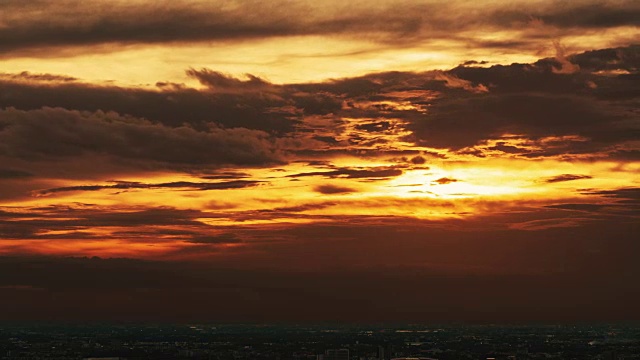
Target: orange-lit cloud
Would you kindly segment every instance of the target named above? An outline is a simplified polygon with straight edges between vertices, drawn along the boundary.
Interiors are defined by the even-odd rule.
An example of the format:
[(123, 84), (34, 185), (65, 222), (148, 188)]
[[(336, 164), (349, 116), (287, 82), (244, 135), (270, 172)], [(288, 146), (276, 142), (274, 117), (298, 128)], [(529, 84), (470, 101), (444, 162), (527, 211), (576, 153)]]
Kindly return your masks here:
[[(111, 80), (127, 84), (153, 84), (158, 80), (188, 81), (181, 70), (188, 67), (210, 67), (237, 75), (253, 72), (277, 82), (298, 82), (359, 75), (388, 69), (408, 71), (449, 68), (467, 60), (480, 59), (494, 63), (534, 61), (543, 47), (546, 56), (559, 54), (552, 46), (553, 40), (562, 40), (562, 45), (573, 51), (627, 45), (638, 36), (638, 7), (634, 1), (587, 1), (559, 6), (553, 1), (484, 2), (480, 4), (464, 1), (451, 2), (398, 0), (379, 2), (353, 2), (325, 1), (320, 4), (306, 0), (278, 1), (268, 4), (252, 1), (231, 1), (220, 4), (203, 1), (176, 1), (171, 3), (107, 1), (95, 1), (90, 4), (69, 0), (52, 3), (5, 1), (0, 18), (4, 71), (19, 72), (26, 70), (38, 72), (63, 73), (90, 80)], [(95, 71), (95, 63), (110, 64)], [(564, 69), (571, 69), (570, 62), (564, 62)]]

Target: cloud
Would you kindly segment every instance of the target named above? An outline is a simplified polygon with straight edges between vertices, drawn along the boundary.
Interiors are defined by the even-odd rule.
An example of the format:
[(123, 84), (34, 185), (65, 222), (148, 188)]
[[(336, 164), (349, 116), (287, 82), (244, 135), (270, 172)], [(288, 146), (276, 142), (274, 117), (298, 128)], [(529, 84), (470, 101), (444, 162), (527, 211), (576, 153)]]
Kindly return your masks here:
[(507, 142), (502, 141), (498, 141), (495, 146), (488, 147), (489, 150), (495, 150), (500, 151), (505, 153), (518, 154), (529, 153), (530, 151), (528, 149), (510, 145), (507, 145)]
[(331, 194), (336, 194), (351, 193), (357, 191), (349, 187), (334, 185), (329, 184), (325, 184), (323, 185), (315, 186), (314, 191), (324, 194), (330, 195)]
[[(395, 197), (349, 200), (346, 196), (316, 203), (292, 202), (265, 203), (265, 209), (236, 210), (231, 209), (183, 210), (166, 207), (152, 208), (64, 204), (34, 208), (4, 208), (0, 212), (0, 245), (13, 256), (0, 258), (0, 287), (23, 285), (65, 297), (65, 304), (75, 304), (73, 311), (52, 307), (37, 316), (61, 314), (68, 319), (81, 313), (91, 319), (115, 312), (125, 319), (143, 315), (158, 320), (165, 313), (184, 320), (190, 316), (241, 318), (246, 305), (253, 311), (246, 319), (281, 318), (304, 319), (305, 310), (282, 309), (275, 313), (272, 306), (299, 296), (316, 302), (320, 310), (331, 313), (355, 301), (350, 311), (338, 310), (344, 319), (361, 320), (376, 314), (394, 319), (396, 308), (411, 309), (411, 319), (433, 319), (433, 313), (423, 310), (425, 303), (438, 307), (454, 306), (462, 320), (485, 316), (496, 304), (496, 294), (507, 289), (527, 293), (522, 298), (500, 297), (502, 306), (521, 310), (498, 313), (506, 319), (529, 319), (534, 308), (556, 311), (557, 299), (549, 299), (550, 294), (561, 299), (562, 315), (571, 307), (573, 317), (585, 320), (585, 309), (609, 316), (635, 314), (635, 299), (620, 306), (619, 297), (634, 289), (640, 269), (635, 255), (639, 249), (636, 239), (638, 194), (637, 188), (590, 190), (563, 201), (518, 200), (511, 203), (502, 199), (477, 205), (484, 210), (472, 216), (431, 221), (377, 212), (371, 216), (327, 215), (309, 216), (303, 212), (333, 207), (340, 208), (367, 206), (377, 210), (390, 203), (427, 209), (447, 205), (450, 212), (467, 200), (405, 199)], [(168, 245), (167, 251), (150, 257), (164, 261), (28, 256), (23, 254), (46, 253), (46, 249), (70, 249), (69, 253), (82, 253), (84, 243), (93, 248), (115, 245), (119, 248), (136, 247), (136, 256)], [(21, 305), (21, 289), (4, 289), (0, 302), (16, 310), (11, 316), (24, 319), (40, 307)], [(165, 297), (152, 304), (168, 308), (187, 302), (189, 313), (145, 311), (146, 296), (181, 292), (181, 297)], [(361, 307), (360, 303), (382, 289), (384, 294), (402, 293), (411, 295), (399, 300), (391, 295), (376, 300), (370, 313), (353, 312)], [(105, 309), (86, 299), (127, 296), (127, 302), (105, 302)], [(600, 302), (592, 302), (594, 282), (607, 289)], [(296, 223), (274, 222), (279, 216), (303, 221)], [(225, 305), (223, 310), (210, 309), (212, 300)], [(30, 304), (50, 302), (50, 297), (32, 299)], [(222, 219), (228, 225), (211, 225), (208, 220)], [(578, 310), (573, 306), (583, 295), (587, 298)], [(339, 300), (322, 297), (338, 290)], [(428, 291), (417, 284), (431, 284)], [(441, 289), (433, 299), (433, 288)], [(330, 166), (317, 161), (313, 166)]]
[(256, 76), (249, 74), (246, 75), (248, 79), (244, 81), (219, 72), (204, 68), (200, 70), (191, 69), (187, 70), (186, 74), (197, 79), (198, 79), (201, 84), (205, 85), (211, 89), (216, 90), (218, 89), (228, 91), (235, 91), (246, 90), (253, 91), (271, 88), (273, 88), (273, 85)]
[[(411, 141), (420, 145), (492, 157), (498, 151), (520, 157), (590, 156), (597, 158), (633, 159), (637, 129), (634, 113), (637, 84), (634, 73), (639, 60), (637, 45), (562, 56), (582, 69), (570, 74), (556, 74), (553, 69), (560, 65), (555, 58), (544, 59), (532, 64), (497, 65), (486, 68), (460, 66), (445, 72), (388, 72), (316, 83), (276, 85), (252, 75), (239, 79), (208, 69), (188, 70), (190, 75), (203, 81), (207, 88), (165, 87), (159, 90), (97, 86), (82, 83), (0, 80), (3, 89), (0, 106), (39, 111), (44, 106), (97, 113), (102, 109), (114, 111), (122, 117), (145, 119), (175, 135), (189, 132), (210, 137), (228, 137), (257, 138), (265, 153), (259, 156), (230, 159), (229, 163), (241, 164), (283, 160), (282, 151), (313, 158), (343, 154), (365, 157), (377, 155), (380, 150), (388, 154), (416, 156), (419, 152), (408, 148), (393, 149), (399, 141)], [(515, 134), (528, 141), (517, 147), (501, 138), (506, 134)], [(205, 159), (202, 151), (198, 156), (184, 156), (203, 163), (216, 161)], [(631, 73), (616, 76), (602, 75), (601, 71), (615, 72), (619, 70)], [(479, 87), (473, 84), (487, 84), (491, 93), (478, 93)], [(569, 139), (550, 147), (547, 138)], [(590, 81), (599, 84), (596, 89), (586, 86)], [(480, 149), (487, 141), (494, 141), (493, 145)], [(157, 156), (143, 155), (148, 158), (161, 157), (162, 151)]]
[(38, 82), (71, 82), (76, 81), (79, 79), (64, 75), (59, 75), (43, 73), (31, 73), (27, 71), (24, 71), (18, 74), (0, 73), (0, 79), (13, 80), (11, 81)]
[[(192, 231), (199, 228), (207, 229), (205, 225), (195, 220), (202, 213), (194, 210), (182, 210), (171, 208), (122, 208), (112, 207), (107, 210), (96, 208), (75, 208), (64, 206), (41, 209), (26, 209), (26, 212), (10, 212), (0, 218), (0, 238), (7, 239), (27, 240), (32, 239), (65, 239), (69, 240), (94, 238), (104, 242), (111, 237), (110, 231), (99, 233), (93, 232), (97, 228), (133, 228), (140, 230), (150, 226), (160, 226), (164, 227), (181, 226), (187, 227)], [(152, 241), (161, 241), (160, 235), (164, 234), (173, 235), (172, 230), (164, 228), (160, 233), (149, 233)], [(138, 240), (143, 239), (138, 232)], [(116, 234), (112, 234), (117, 238), (123, 238)]]
[(446, 86), (449, 88), (459, 88), (475, 93), (485, 93), (490, 91), (485, 85), (481, 84), (474, 86), (470, 81), (461, 79), (454, 75), (439, 71), (435, 73), (435, 79), (440, 81), (444, 81)]
[(600, 204), (578, 203), (574, 204), (569, 203), (567, 204), (562, 204), (550, 205), (546, 207), (557, 209), (572, 210), (592, 212), (596, 212), (610, 205)]
[(34, 176), (34, 175), (28, 172), (20, 170), (10, 169), (4, 169), (0, 168), (0, 179), (9, 179), (22, 178), (26, 178)]
[[(532, 16), (540, 18), (544, 23), (559, 27), (596, 28), (602, 28), (614, 26), (629, 25), (634, 26), (638, 25), (638, 19), (636, 16), (640, 10), (640, 6), (630, 1), (622, 1), (615, 6), (610, 2), (593, 2), (588, 1), (577, 3), (567, 7), (558, 7), (551, 3), (537, 11), (532, 12)], [(556, 7), (552, 10), (548, 7)]]
[[(36, 83), (7, 82), (2, 83), (3, 95), (0, 99), (0, 106), (5, 107), (14, 107), (24, 110), (37, 110), (43, 107), (57, 107), (74, 110), (95, 112), (105, 110), (158, 122), (170, 127), (179, 127), (186, 123), (198, 129), (204, 129), (212, 122), (229, 128), (240, 127), (265, 131), (271, 133), (292, 131), (296, 119), (289, 114), (267, 113), (268, 109), (280, 107), (287, 104), (281, 99), (272, 97), (266, 98), (254, 93), (248, 94), (211, 94), (190, 89), (174, 89), (159, 91), (131, 88), (107, 87), (96, 87), (92, 85), (76, 83), (72, 84), (44, 85)], [(242, 102), (243, 107), (235, 106)]]
[(280, 162), (280, 158), (274, 145), (266, 133), (259, 131), (240, 128), (230, 129), (223, 129), (211, 124), (208, 129), (198, 130), (190, 126), (169, 127), (158, 123), (109, 112), (84, 112), (55, 108), (25, 111), (10, 108), (0, 111), (0, 155), (32, 161), (79, 157), (86, 154), (105, 155), (128, 162), (153, 162), (158, 166), (171, 168), (201, 165), (219, 166), (232, 164), (243, 165), (261, 165)]
[(556, 53), (555, 59), (557, 60), (561, 68), (553, 67), (552, 72), (559, 74), (571, 74), (579, 71), (580, 69), (579, 65), (574, 64), (567, 58), (566, 53), (566, 49), (559, 41), (554, 41), (553, 43)]
[(585, 194), (596, 195), (603, 196), (609, 198), (622, 199), (619, 201), (630, 203), (636, 203), (640, 202), (640, 188), (632, 187), (625, 188), (610, 190), (599, 190), (585, 191)]
[(426, 159), (422, 156), (418, 156), (420, 155), (416, 156), (415, 156), (409, 159), (409, 163), (410, 162), (415, 165), (421, 165), (426, 163)]
[(122, 181), (118, 181), (114, 184), (108, 185), (84, 185), (54, 188), (38, 191), (37, 195), (48, 195), (61, 192), (78, 191), (120, 190), (139, 189), (181, 189), (207, 191), (208, 190), (220, 190), (237, 189), (258, 186), (263, 181), (241, 180), (235, 180), (223, 182), (195, 182), (183, 181), (163, 183), (145, 183)]
[(208, 235), (196, 236), (189, 239), (188, 242), (192, 243), (205, 244), (237, 244), (243, 242), (237, 235), (229, 233), (224, 233), (217, 235)]
[(626, 47), (593, 50), (582, 53), (569, 55), (568, 58), (571, 62), (577, 64), (581, 69), (596, 72), (616, 70), (624, 70), (630, 72), (636, 72), (640, 67), (640, 45), (634, 44)]
[(335, 170), (307, 172), (288, 175), (286, 176), (294, 178), (313, 176), (322, 176), (328, 178), (340, 178), (363, 179), (374, 179), (394, 177), (402, 175), (403, 171), (400, 169), (384, 167), (378, 167), (369, 169), (351, 168), (339, 168)]
[[(559, 33), (584, 33), (585, 29), (603, 29), (638, 25), (640, 10), (636, 2), (628, 0), (617, 1), (615, 6), (592, 0), (558, 6), (553, 0), (532, 3), (520, 1), (518, 5), (498, 3), (480, 4), (458, 1), (446, 3), (396, 0), (375, 5), (361, 1), (345, 3), (336, 0), (314, 3), (305, 0), (277, 1), (268, 5), (258, 1), (233, 2), (229, 7), (221, 4), (192, 1), (179, 1), (161, 4), (149, 1), (130, 3), (100, 0), (89, 3), (74, 0), (56, 1), (55, 3), (34, 1), (27, 3), (12, 0), (3, 1), (0, 32), (0, 48), (5, 54), (12, 51), (74, 46), (81, 49), (92, 45), (185, 43), (218, 41), (225, 42), (292, 36), (320, 35), (370, 39), (389, 44), (415, 42), (430, 39), (451, 39), (468, 36), (470, 30), (482, 29), (488, 31), (521, 30), (534, 16)], [(531, 34), (516, 32), (519, 37), (536, 39), (536, 33)], [(68, 19), (83, 19), (74, 22)]]
[(570, 174), (561, 174), (563, 175), (559, 175), (547, 178), (544, 181), (548, 183), (553, 183), (571, 181), (576, 180), (587, 179), (591, 179), (592, 177), (588, 175)]
[[(79, 82), (46, 82), (32, 79), (28, 81), (19, 75), (0, 77), (0, 85), (2, 92), (0, 99), (0, 107), (13, 107), (23, 110), (37, 110), (43, 107), (58, 107), (67, 109), (93, 112), (102, 111), (111, 111), (149, 120), (173, 127), (179, 127), (186, 123), (197, 129), (206, 129), (212, 122), (228, 128), (239, 127), (264, 131), (273, 134), (285, 134), (294, 131), (301, 122), (303, 115), (325, 115), (335, 113), (341, 109), (343, 100), (337, 94), (324, 90), (323, 86), (310, 84), (285, 86), (268, 83), (250, 75), (246, 75), (253, 80), (244, 81), (207, 69), (197, 70), (189, 69), (191, 76), (206, 79), (212, 84), (208, 88), (199, 90), (183, 86), (162, 86), (158, 89), (139, 88), (135, 87), (127, 88), (106, 85), (100, 86)], [(55, 77), (59, 76), (42, 74), (41, 77), (50, 76)]]
[(218, 172), (214, 174), (201, 175), (200, 177), (201, 179), (210, 180), (217, 180), (236, 179), (240, 179), (250, 177), (250, 174), (244, 172), (232, 171), (221, 171), (223, 172)]
[(571, 203), (563, 203), (548, 205), (545, 207), (550, 208), (567, 210), (588, 212), (592, 214), (592, 219), (611, 219), (616, 218), (616, 223), (636, 222), (640, 217), (640, 188), (629, 187), (631, 188), (622, 188), (610, 190), (583, 190), (580, 194), (589, 196), (589, 202)]
[(525, 93), (502, 94), (454, 99), (443, 99), (434, 103), (428, 116), (422, 121), (412, 121), (408, 127), (413, 130), (417, 140), (425, 145), (456, 150), (473, 146), (490, 139), (498, 139), (507, 134), (520, 134), (533, 140), (548, 137), (579, 136), (591, 141), (570, 141), (556, 154), (591, 153), (606, 150), (611, 146), (629, 141), (637, 136), (633, 124), (637, 122), (629, 112), (609, 103), (596, 102), (589, 98), (570, 95), (557, 95), (523, 92)]
[(451, 178), (445, 177), (435, 180), (434, 182), (441, 185), (449, 184), (454, 182), (458, 182), (459, 180)]

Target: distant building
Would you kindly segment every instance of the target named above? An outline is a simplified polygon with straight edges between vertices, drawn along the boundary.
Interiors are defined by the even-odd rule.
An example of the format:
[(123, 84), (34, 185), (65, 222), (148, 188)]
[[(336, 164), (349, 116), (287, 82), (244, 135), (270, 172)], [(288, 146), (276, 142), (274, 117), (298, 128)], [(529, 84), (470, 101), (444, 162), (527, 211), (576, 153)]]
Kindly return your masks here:
[(525, 360), (530, 359), (528, 351), (528, 349), (521, 349), (517, 351), (515, 357), (516, 360)]
[(378, 347), (378, 351), (377, 358), (380, 360), (390, 360), (392, 357), (392, 351), (391, 346), (390, 344), (386, 344), (384, 345), (379, 345)]
[(347, 349), (329, 349), (331, 350), (326, 350), (324, 356), (322, 360), (349, 360), (350, 358), (349, 350)]

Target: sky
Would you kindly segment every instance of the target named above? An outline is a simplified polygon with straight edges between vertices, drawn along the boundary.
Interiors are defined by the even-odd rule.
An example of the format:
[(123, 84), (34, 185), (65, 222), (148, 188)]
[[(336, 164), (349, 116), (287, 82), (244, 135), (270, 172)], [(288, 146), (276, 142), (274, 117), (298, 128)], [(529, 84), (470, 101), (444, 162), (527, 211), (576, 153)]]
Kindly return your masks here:
[(640, 256), (640, 2), (619, 0), (445, 1), (392, 0), (386, 1), (152, 1), (0, 0), (0, 309), (0, 320), (226, 322), (544, 322), (639, 321)]

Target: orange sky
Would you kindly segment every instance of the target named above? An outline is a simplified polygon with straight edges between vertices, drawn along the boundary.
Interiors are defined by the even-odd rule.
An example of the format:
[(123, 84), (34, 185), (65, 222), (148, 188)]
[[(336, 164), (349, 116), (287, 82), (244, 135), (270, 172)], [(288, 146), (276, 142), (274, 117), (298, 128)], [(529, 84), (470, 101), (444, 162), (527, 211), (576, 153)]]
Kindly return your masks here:
[[(614, 294), (640, 293), (622, 280), (640, 273), (635, 259), (640, 185), (638, 90), (640, 5), (633, 1), (486, 1), (382, 1), (378, 2), (246, 1), (117, 1), (28, 3), (10, 0), (0, 3), (0, 261), (30, 268), (32, 259), (52, 260), (53, 273), (88, 256), (112, 260), (108, 266), (120, 267), (119, 259), (163, 266), (203, 266), (230, 271), (276, 271), (286, 273), (400, 274), (411, 270), (422, 276), (551, 276), (615, 278)], [(0, 278), (17, 291), (33, 285), (30, 275)], [(37, 285), (49, 290), (57, 281)]]

